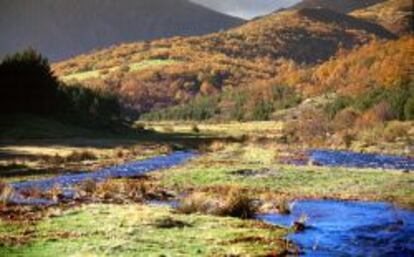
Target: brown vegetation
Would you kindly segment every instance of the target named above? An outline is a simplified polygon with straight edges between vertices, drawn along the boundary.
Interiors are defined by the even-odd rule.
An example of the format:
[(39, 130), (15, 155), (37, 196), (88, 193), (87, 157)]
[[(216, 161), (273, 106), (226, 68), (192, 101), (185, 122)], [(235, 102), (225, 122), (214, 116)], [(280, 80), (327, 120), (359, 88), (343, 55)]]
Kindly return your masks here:
[[(219, 92), (241, 87), (253, 86), (259, 81), (266, 81), (291, 72), (304, 63), (313, 65), (329, 59), (342, 49), (350, 49), (367, 43), (374, 39), (393, 38), (393, 35), (377, 25), (328, 10), (306, 9), (302, 10), (281, 12), (252, 21), (238, 28), (223, 32), (200, 37), (178, 37), (141, 43), (126, 44), (96, 52), (89, 55), (83, 55), (54, 65), (54, 70), (60, 77), (87, 71), (98, 71), (98, 77), (84, 81), (89, 87), (102, 89), (117, 93), (123, 100), (125, 106), (141, 111), (146, 111), (187, 102), (199, 95), (213, 95)], [(99, 71), (108, 70), (112, 71), (104, 76), (99, 76)], [(139, 69), (130, 69), (131, 65), (144, 65)], [(129, 66), (129, 70), (116, 68)]]
[(227, 187), (228, 191), (223, 192), (223, 194), (211, 192), (195, 192), (184, 198), (180, 203), (178, 209), (181, 212), (186, 214), (195, 213), (202, 213), (221, 216), (227, 216), (238, 217), (244, 219), (253, 218), (257, 212), (258, 209), (253, 200), (247, 193), (247, 192), (238, 187)]

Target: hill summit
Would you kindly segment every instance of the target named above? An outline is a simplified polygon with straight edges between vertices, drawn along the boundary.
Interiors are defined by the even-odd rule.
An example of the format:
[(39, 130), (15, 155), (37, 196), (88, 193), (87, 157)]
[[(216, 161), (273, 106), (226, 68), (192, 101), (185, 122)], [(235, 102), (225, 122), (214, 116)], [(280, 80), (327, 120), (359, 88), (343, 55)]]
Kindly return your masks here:
[(109, 0), (98, 0), (78, 1), (62, 0), (58, 1), (52, 0), (17, 0), (13, 1), (0, 1), (0, 29), (3, 38), (8, 38), (0, 41), (0, 56), (17, 51), (30, 46), (38, 50), (53, 60), (60, 60), (99, 48), (107, 47), (114, 44), (182, 35), (200, 35), (215, 32), (242, 24), (243, 20), (222, 14), (185, 0), (119, 0), (115, 1)]

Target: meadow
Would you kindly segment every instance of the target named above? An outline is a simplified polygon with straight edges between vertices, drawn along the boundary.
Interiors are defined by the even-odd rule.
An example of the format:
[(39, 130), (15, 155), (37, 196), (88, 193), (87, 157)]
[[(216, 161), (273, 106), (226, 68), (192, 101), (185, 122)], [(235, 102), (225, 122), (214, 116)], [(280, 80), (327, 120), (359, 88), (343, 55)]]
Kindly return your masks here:
[[(62, 256), (275, 256), (297, 252), (297, 247), (284, 238), (296, 228), (273, 226), (249, 218), (261, 213), (289, 213), (289, 202), (307, 199), (326, 199), (388, 202), (405, 209), (414, 209), (413, 173), (400, 170), (321, 167), (311, 163), (303, 166), (292, 165), (289, 161), (300, 157), (302, 148), (279, 143), (277, 139), (281, 133), (282, 124), (274, 122), (229, 123), (221, 124), (168, 122), (160, 123), (152, 122), (145, 124), (138, 122), (136, 126), (153, 132), (145, 136), (122, 138), (75, 138), (71, 137), (45, 140), (23, 139), (5, 142), (1, 145), (2, 161), (1, 171), (3, 204), (0, 211), (2, 219), (0, 226), (1, 250), (8, 256), (51, 256), (58, 253)], [(150, 173), (134, 178), (112, 179), (102, 182), (87, 181), (76, 187), (77, 197), (52, 206), (13, 206), (4, 202), (7, 191), (6, 182), (28, 181), (83, 171), (92, 172), (101, 168), (170, 153), (176, 149), (195, 149), (199, 155), (183, 165)], [(40, 194), (51, 199), (59, 199), (60, 189), (54, 188), (51, 192)], [(28, 193), (29, 197), (36, 197), (40, 193), (32, 190)], [(181, 203), (178, 209), (168, 203)], [(159, 139), (170, 138), (166, 142)], [(175, 140), (170, 139), (175, 134)]]

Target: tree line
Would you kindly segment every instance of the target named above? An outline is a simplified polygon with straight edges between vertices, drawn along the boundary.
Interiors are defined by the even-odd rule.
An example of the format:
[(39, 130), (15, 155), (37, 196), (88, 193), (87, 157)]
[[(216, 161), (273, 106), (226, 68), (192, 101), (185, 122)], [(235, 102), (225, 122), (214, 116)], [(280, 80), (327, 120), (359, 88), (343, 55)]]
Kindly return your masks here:
[(109, 120), (119, 118), (120, 114), (120, 105), (116, 96), (110, 93), (90, 89), (80, 85), (67, 85), (57, 79), (54, 75), (47, 59), (33, 49), (28, 49), (21, 52), (7, 56), (0, 62), (0, 114), (12, 114), (23, 113), (46, 116), (52, 116), (64, 118), (66, 120), (92, 122), (90, 121), (103, 122), (108, 122)]

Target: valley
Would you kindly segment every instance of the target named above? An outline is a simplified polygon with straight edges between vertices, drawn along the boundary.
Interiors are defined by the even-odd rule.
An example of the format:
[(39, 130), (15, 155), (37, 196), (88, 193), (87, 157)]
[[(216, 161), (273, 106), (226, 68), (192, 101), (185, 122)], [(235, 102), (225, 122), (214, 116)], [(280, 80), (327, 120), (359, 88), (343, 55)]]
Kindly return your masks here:
[[(27, 32), (18, 44), (36, 39), (36, 26), (45, 23), (44, 36), (34, 47), (0, 58), (0, 256), (309, 256), (410, 256), (414, 254), (414, 246), (410, 236), (414, 231), (414, 108), (412, 2), (404, 0), (314, 0), (292, 1), (290, 7), (274, 10), (250, 20), (244, 20), (227, 15), (239, 11), (217, 2), (199, 4), (186, 0), (139, 2), (123, 0), (118, 3), (107, 0), (71, 5), (66, 1), (52, 4), (45, 0), (34, 6), (21, 0), (4, 4), (6, 16), (0, 16), (0, 29), (10, 40), (0, 44), (0, 54), (11, 51), (18, 26), (43, 16), (38, 22), (26, 26)], [(15, 18), (26, 12), (31, 15), (25, 21)], [(59, 30), (60, 21), (69, 26), (65, 32)], [(54, 21), (61, 12), (67, 12), (68, 16)], [(210, 5), (219, 10), (226, 9), (226, 14), (211, 10)], [(5, 19), (16, 21), (8, 27)], [(244, 9), (242, 17), (252, 15)]]

